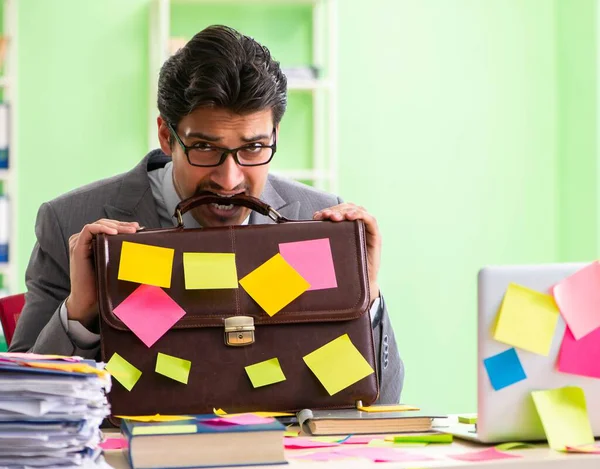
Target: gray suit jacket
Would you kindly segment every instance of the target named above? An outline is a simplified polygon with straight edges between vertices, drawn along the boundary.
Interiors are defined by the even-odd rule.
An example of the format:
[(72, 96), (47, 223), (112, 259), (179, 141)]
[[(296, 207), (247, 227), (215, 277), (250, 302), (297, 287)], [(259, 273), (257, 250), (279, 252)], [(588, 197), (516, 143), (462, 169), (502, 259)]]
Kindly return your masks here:
[[(90, 184), (70, 192), (42, 205), (39, 210), (35, 228), (37, 240), (32, 253), (26, 273), (27, 290), (25, 307), (18, 322), (9, 351), (82, 356), (88, 358), (99, 359), (99, 346), (92, 349), (80, 349), (70, 338), (63, 326), (59, 315), (60, 307), (70, 291), (68, 239), (71, 235), (80, 231), (84, 225), (102, 218), (116, 219), (123, 221), (136, 221), (148, 228), (160, 227), (156, 206), (149, 183), (148, 174), (149, 169), (164, 166), (168, 158), (158, 149), (147, 155), (138, 165), (129, 172)], [(314, 212), (340, 203), (340, 198), (293, 181), (270, 175), (260, 198), (290, 219), (311, 219)], [(380, 403), (398, 403), (404, 377), (404, 371), (387, 311), (383, 303), (383, 314), (377, 320), (373, 331), (376, 350), (379, 355), (377, 366), (380, 379)], [(272, 219), (253, 212), (250, 218), (250, 224), (273, 223)]]

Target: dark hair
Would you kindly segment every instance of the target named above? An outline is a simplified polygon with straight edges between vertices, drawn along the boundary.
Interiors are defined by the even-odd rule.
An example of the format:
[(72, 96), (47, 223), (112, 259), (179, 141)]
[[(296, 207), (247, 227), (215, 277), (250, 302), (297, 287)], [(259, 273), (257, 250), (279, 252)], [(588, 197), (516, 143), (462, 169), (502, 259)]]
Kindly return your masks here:
[(272, 108), (274, 124), (278, 124), (283, 116), (287, 103), (287, 80), (280, 68), (280, 64), (272, 58), (269, 50), (250, 37), (243, 35), (234, 29), (226, 26), (217, 25), (208, 27), (195, 35), (184, 47), (179, 50), (164, 63), (160, 71), (158, 85), (158, 109), (163, 119), (176, 126), (183, 117), (189, 114), (199, 107), (221, 107), (239, 114), (244, 114)]

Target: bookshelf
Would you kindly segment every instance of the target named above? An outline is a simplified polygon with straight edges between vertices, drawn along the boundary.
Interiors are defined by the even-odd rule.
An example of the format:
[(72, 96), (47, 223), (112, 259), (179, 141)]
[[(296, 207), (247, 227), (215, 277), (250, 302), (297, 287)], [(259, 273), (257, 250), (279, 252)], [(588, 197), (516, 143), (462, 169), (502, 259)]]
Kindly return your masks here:
[[(17, 0), (0, 0), (3, 30), (2, 35), (8, 38), (2, 71), (0, 78), (0, 91), (2, 98), (2, 102), (8, 103), (7, 113), (6, 117), (8, 124), (7, 134), (2, 139), (7, 138), (9, 150), (8, 167), (0, 169), (0, 183), (3, 188), (3, 192), (7, 197), (8, 215), (9, 213), (8, 227), (3, 227), (8, 234), (8, 262), (0, 262), (0, 296), (16, 293), (21, 284), (18, 273), (17, 245), (18, 241), (17, 230), (17, 216), (18, 187), (17, 168), (18, 164), (16, 139), (17, 105)], [(7, 223), (0, 220), (1, 224)]]
[[(277, 158), (273, 161), (272, 172), (313, 185), (318, 188), (336, 193), (338, 186), (337, 156), (338, 152), (337, 79), (337, 0), (153, 0), (151, 7), (149, 49), (150, 82), (149, 87), (149, 117), (148, 126), (149, 148), (158, 148), (156, 117), (158, 113), (156, 106), (157, 83), (160, 67), (171, 54), (171, 39), (182, 36), (173, 34), (174, 13), (180, 12), (184, 8), (190, 9), (190, 16), (198, 20), (196, 31), (185, 34), (183, 40), (189, 40), (192, 34), (207, 26), (202, 20), (215, 17), (219, 20), (209, 24), (219, 23), (231, 26), (255, 38), (269, 48), (285, 72), (288, 67), (314, 67), (320, 71), (316, 78), (296, 79), (288, 75), (288, 109), (282, 123), (282, 145)], [(282, 50), (274, 51), (280, 41), (263, 38), (238, 25), (245, 13), (257, 8), (268, 16), (268, 8), (276, 9), (280, 12), (290, 9), (304, 8), (310, 10), (310, 34), (298, 34), (310, 50), (306, 53), (286, 55)], [(264, 31), (276, 26), (276, 21), (269, 18), (267, 22), (261, 21)], [(214, 15), (214, 10), (220, 10), (220, 15)], [(309, 60), (299, 65), (298, 60)], [(230, 11), (232, 20), (227, 19)], [(203, 14), (212, 12), (213, 16)], [(310, 143), (305, 141), (310, 136)]]

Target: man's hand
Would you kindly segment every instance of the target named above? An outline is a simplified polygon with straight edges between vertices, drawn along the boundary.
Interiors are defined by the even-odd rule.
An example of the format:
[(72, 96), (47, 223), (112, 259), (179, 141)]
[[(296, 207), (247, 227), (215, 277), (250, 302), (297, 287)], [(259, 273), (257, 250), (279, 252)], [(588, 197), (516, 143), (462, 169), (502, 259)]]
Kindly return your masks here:
[(93, 235), (104, 233), (110, 235), (121, 233), (135, 233), (140, 227), (137, 222), (123, 222), (107, 219), (102, 219), (93, 223), (85, 225), (82, 231), (71, 236), (69, 240), (71, 292), (66, 301), (66, 305), (69, 319), (81, 322), (84, 326), (89, 327), (98, 314), (96, 281), (92, 261), (92, 243)]
[(338, 205), (325, 209), (319, 211), (314, 214), (313, 219), (318, 220), (324, 220), (328, 219), (333, 221), (352, 220), (362, 219), (366, 228), (366, 236), (369, 278), (371, 299), (379, 298), (379, 289), (377, 281), (377, 277), (380, 264), (382, 241), (376, 219), (367, 212), (365, 208), (349, 203), (343, 203)]

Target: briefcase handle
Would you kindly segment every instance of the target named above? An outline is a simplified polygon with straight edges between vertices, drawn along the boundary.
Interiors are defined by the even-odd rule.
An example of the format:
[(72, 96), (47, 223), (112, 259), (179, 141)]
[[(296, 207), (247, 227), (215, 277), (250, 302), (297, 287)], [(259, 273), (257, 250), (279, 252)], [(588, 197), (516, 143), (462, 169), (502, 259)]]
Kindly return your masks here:
[(173, 216), (177, 218), (178, 224), (178, 228), (184, 228), (183, 218), (183, 214), (196, 207), (211, 203), (215, 203), (223, 205), (234, 205), (246, 207), (272, 219), (277, 223), (287, 222), (291, 221), (283, 216), (270, 206), (257, 198), (243, 194), (230, 197), (222, 197), (210, 192), (203, 192), (180, 202), (177, 206)]

